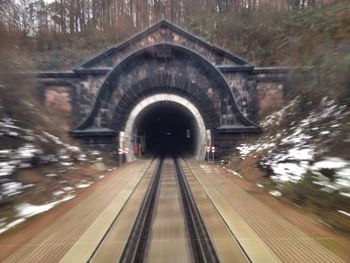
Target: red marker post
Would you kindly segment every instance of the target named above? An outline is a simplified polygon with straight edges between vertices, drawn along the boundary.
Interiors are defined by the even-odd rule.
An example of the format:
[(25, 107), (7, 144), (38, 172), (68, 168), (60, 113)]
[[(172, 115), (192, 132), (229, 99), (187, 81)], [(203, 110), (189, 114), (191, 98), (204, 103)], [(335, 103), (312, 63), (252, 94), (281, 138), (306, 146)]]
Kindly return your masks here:
[(119, 161), (119, 165), (123, 164), (122, 163), (122, 159), (123, 149), (122, 148), (118, 148)]
[(207, 146), (206, 149), (206, 157), (208, 158), (206, 158), (209, 163), (209, 156), (210, 150), (210, 146)]
[(214, 164), (214, 162), (215, 148), (215, 147), (214, 145), (212, 148), (211, 146), (212, 156), (212, 160)]

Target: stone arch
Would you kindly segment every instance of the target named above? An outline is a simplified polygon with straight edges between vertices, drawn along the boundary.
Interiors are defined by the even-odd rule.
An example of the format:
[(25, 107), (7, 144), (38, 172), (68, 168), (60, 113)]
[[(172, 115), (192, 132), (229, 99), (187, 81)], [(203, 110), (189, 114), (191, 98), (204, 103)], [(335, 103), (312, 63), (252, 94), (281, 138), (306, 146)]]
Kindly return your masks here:
[[(129, 85), (128, 89), (115, 88), (118, 84), (131, 82), (138, 77), (142, 80), (142, 71), (136, 72), (140, 75), (127, 74), (141, 61), (149, 61), (160, 60), (168, 63), (172, 63), (172, 56), (176, 56), (181, 60), (189, 61), (199, 69), (195, 74), (186, 74), (189, 83), (204, 80), (206, 85), (213, 90), (215, 96), (209, 99), (216, 108), (216, 114), (220, 120), (219, 125), (234, 124), (238, 123), (242, 125), (257, 127), (256, 125), (246, 118), (242, 113), (237, 105), (231, 90), (221, 72), (206, 59), (194, 51), (184, 47), (166, 43), (162, 43), (143, 48), (129, 55), (111, 71), (100, 88), (98, 92), (89, 115), (72, 130), (83, 130), (87, 128), (100, 125), (104, 127), (109, 126), (108, 122), (112, 121), (115, 110), (114, 104), (120, 106), (119, 102), (110, 101), (114, 98), (119, 100), (124, 97), (128, 96), (127, 92), (133, 93), (131, 87), (136, 85)], [(166, 77), (168, 75), (172, 75), (175, 82), (185, 76), (176, 76), (170, 72), (161, 74), (161, 67), (158, 72), (160, 76)], [(228, 122), (224, 117), (225, 114), (231, 118)], [(98, 118), (103, 120), (102, 123), (95, 120)], [(186, 62), (181, 65), (187, 68)], [(189, 95), (195, 90), (188, 91)], [(163, 86), (164, 90), (170, 86)], [(194, 93), (192, 97), (196, 97)], [(170, 66), (170, 71), (173, 69)]]
[[(117, 130), (117, 124), (122, 130), (125, 126), (127, 118), (133, 107), (143, 99), (146, 97), (160, 93), (164, 93), (165, 91), (169, 94), (172, 94), (180, 96), (191, 102), (198, 110), (202, 116), (204, 121), (209, 129), (214, 129), (220, 125), (220, 121), (218, 116), (212, 103), (196, 84), (189, 82), (186, 78), (178, 78), (176, 83), (171, 83), (165, 80), (171, 79), (165, 75), (152, 75), (152, 76), (141, 81), (131, 88), (133, 92), (124, 96), (120, 99), (120, 103), (116, 105), (110, 126), (110, 129)], [(166, 89), (163, 87), (169, 87)]]
[(127, 155), (127, 161), (129, 162), (134, 160), (135, 158), (133, 151), (131, 150), (133, 145), (132, 140), (134, 134), (135, 124), (136, 120), (141, 112), (152, 105), (161, 102), (169, 102), (174, 103), (180, 105), (188, 111), (194, 118), (196, 122), (197, 128), (197, 137), (195, 158), (201, 160), (205, 158), (206, 151), (205, 147), (207, 138), (206, 137), (206, 127), (202, 116), (196, 106), (186, 99), (181, 96), (173, 94), (163, 93), (159, 93), (154, 95), (149, 96), (143, 99), (135, 105), (128, 116), (125, 126), (125, 133), (128, 139), (127, 145), (129, 149), (129, 153)]

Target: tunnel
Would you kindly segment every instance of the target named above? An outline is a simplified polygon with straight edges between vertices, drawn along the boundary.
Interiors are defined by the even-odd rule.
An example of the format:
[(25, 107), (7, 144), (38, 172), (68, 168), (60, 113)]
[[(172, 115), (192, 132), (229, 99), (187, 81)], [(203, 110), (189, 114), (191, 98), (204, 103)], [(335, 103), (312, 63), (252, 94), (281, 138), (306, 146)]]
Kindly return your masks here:
[(137, 144), (142, 146), (142, 150), (144, 153), (165, 154), (176, 154), (178, 153), (194, 155), (196, 151), (197, 129), (195, 119), (189, 110), (178, 104), (171, 102), (158, 102), (148, 107), (140, 113), (135, 122), (134, 133), (134, 141), (137, 140)]
[(191, 102), (184, 98), (173, 94), (158, 94), (146, 98), (137, 104), (131, 112), (126, 125), (125, 134), (129, 141), (128, 147), (130, 151), (127, 160), (132, 161), (139, 155), (148, 153), (155, 154), (183, 154), (192, 156), (198, 159), (203, 159), (205, 154), (206, 134), (206, 128), (202, 117), (199, 111)]

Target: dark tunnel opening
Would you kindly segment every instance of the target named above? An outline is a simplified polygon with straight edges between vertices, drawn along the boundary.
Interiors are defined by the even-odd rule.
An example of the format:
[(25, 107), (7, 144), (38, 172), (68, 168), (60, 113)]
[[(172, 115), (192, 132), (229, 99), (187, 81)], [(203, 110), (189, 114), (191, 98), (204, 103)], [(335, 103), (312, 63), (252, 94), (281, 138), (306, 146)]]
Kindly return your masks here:
[(197, 133), (198, 127), (197, 129), (196, 121), (192, 113), (184, 107), (176, 103), (166, 101), (168, 102), (159, 102), (149, 106), (140, 113), (136, 120), (134, 128), (134, 143), (134, 152), (141, 151), (144, 153), (165, 154), (178, 154), (178, 153), (194, 155), (196, 151)]

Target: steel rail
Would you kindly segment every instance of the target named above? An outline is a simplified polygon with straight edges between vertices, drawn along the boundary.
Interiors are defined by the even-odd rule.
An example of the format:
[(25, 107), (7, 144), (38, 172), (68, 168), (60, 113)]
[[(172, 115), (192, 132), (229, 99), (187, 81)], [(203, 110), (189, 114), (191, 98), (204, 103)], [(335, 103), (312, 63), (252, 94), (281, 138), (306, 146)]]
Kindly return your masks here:
[[(184, 218), (194, 263), (217, 263), (219, 260), (199, 211), (197, 207), (191, 191), (178, 160), (174, 156), (173, 160), (180, 197), (180, 201), (183, 209)], [(154, 218), (154, 214), (157, 204), (157, 197), (159, 192), (163, 161), (161, 157), (158, 166), (146, 193), (127, 242), (119, 262), (125, 263), (134, 262), (144, 262), (147, 257), (147, 252), (149, 244), (149, 238)]]
[(161, 175), (161, 171), (163, 162), (163, 158), (160, 158), (156, 172), (148, 188), (146, 193), (134, 224), (127, 242), (126, 244), (119, 262), (125, 263), (134, 262), (143, 262), (146, 257), (147, 250), (151, 228), (153, 221), (154, 209), (155, 211), (157, 196), (159, 191), (159, 187)]
[(200, 214), (190, 188), (185, 177), (178, 159), (174, 157), (173, 159), (176, 170), (176, 174), (178, 185), (181, 195), (181, 200), (184, 211), (185, 218), (186, 224), (191, 246), (194, 259), (194, 262), (198, 262), (213, 263), (219, 262), (219, 260), (209, 236), (204, 223)]

